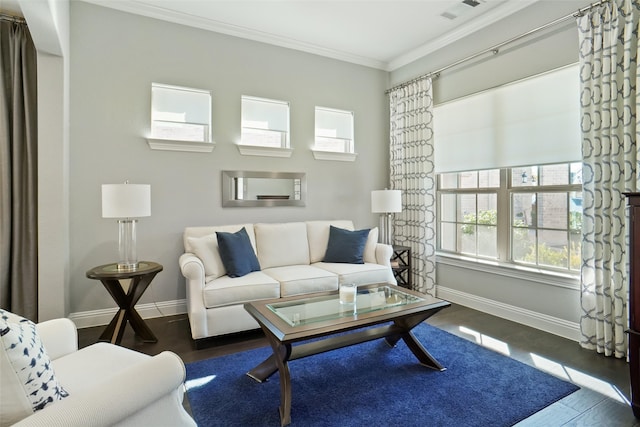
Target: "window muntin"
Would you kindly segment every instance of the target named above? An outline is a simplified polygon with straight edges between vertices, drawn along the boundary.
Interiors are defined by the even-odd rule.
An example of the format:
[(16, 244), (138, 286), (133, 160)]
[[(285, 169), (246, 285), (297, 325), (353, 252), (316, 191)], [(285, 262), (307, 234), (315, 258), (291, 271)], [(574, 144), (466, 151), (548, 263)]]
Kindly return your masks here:
[(500, 169), (490, 169), (492, 170), (469, 171), (454, 173), (444, 173), (439, 175), (440, 179), (440, 189), (464, 189), (487, 188), (498, 188), (500, 185)]
[[(497, 170), (439, 174), (438, 193), (439, 250), (473, 257), (493, 259), (504, 262), (517, 263), (542, 269), (578, 272), (580, 267), (580, 245), (582, 221), (582, 176), (580, 162), (549, 165), (520, 167)], [(492, 178), (499, 176), (497, 187)]]
[(289, 148), (290, 144), (289, 137), (289, 102), (246, 96), (242, 96), (241, 117), (241, 145), (277, 148)]
[(497, 194), (496, 190), (500, 184), (500, 169), (482, 171), (470, 171), (455, 173), (439, 174), (440, 195), (439, 199), (440, 203), (439, 217), (440, 225), (440, 249), (447, 251), (484, 258), (497, 258)]
[(354, 117), (353, 112), (321, 107), (315, 107), (315, 137), (314, 150), (344, 153), (354, 153)]
[(152, 83), (152, 103), (151, 138), (168, 140), (206, 142), (211, 142), (211, 92), (204, 90), (154, 83)]

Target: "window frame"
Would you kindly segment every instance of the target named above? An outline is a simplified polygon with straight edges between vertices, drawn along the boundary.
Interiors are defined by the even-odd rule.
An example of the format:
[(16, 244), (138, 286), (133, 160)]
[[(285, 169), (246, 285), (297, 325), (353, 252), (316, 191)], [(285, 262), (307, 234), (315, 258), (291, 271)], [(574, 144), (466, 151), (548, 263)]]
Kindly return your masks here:
[[(444, 173), (437, 173), (436, 223), (437, 229), (437, 251), (439, 256), (464, 259), (472, 261), (494, 264), (549, 274), (558, 275), (574, 278), (580, 275), (579, 269), (571, 269), (571, 261), (569, 257), (567, 268), (556, 267), (540, 264), (537, 259), (535, 264), (514, 260), (513, 253), (513, 232), (512, 203), (513, 195), (517, 193), (529, 193), (533, 194), (544, 193), (565, 193), (568, 200), (572, 193), (582, 193), (582, 182), (576, 183), (571, 183), (572, 171), (571, 165), (580, 162), (560, 162), (552, 165), (568, 165), (568, 179), (567, 184), (553, 185), (538, 185), (516, 186), (512, 185), (512, 172), (514, 168), (509, 167), (497, 169), (500, 173), (500, 183), (498, 187), (464, 188), (443, 188), (442, 181)], [(497, 195), (497, 257), (485, 257), (462, 252), (456, 247), (456, 251), (442, 249), (442, 195), (449, 194), (459, 195), (480, 194), (493, 194)], [(568, 244), (571, 245), (571, 208), (567, 205), (567, 229), (554, 229), (568, 232)], [(458, 208), (456, 207), (456, 220), (454, 224), (460, 224)], [(535, 227), (523, 227), (529, 229), (542, 230), (546, 228), (537, 226)], [(531, 165), (526, 167), (542, 167), (551, 165)], [(467, 172), (479, 172), (475, 171), (455, 172), (459, 174)], [(503, 212), (507, 213), (506, 218)]]
[[(290, 138), (290, 103), (286, 101), (272, 99), (246, 95), (241, 95), (240, 134), (240, 138), (237, 144), (239, 152), (244, 155), (266, 156), (273, 157), (290, 157), (292, 153)], [(245, 121), (248, 121), (245, 116), (245, 102), (254, 102), (256, 107), (259, 103), (272, 104), (276, 106), (286, 107), (286, 117), (279, 118), (285, 121), (285, 129), (280, 129), (270, 128), (268, 124), (269, 120), (266, 120), (267, 128), (251, 126), (245, 126)], [(280, 142), (279, 146), (257, 144), (247, 142), (245, 130), (249, 133), (262, 130), (266, 135), (270, 132), (277, 132), (281, 134)], [(263, 116), (254, 116), (250, 118), (254, 121), (263, 121), (267, 118)]]
[[(354, 161), (357, 156), (355, 149), (355, 112), (328, 107), (316, 106), (314, 110), (314, 142), (311, 148), (315, 159), (320, 160)], [(350, 134), (350, 138), (325, 136), (319, 135), (319, 129), (318, 125), (319, 119), (318, 115), (323, 112), (330, 114), (340, 114), (348, 117), (349, 122), (348, 131)], [(344, 142), (346, 148), (340, 151), (336, 150), (331, 150), (320, 148), (318, 142), (318, 138), (325, 138), (331, 140), (340, 140)]]
[[(146, 139), (150, 148), (156, 150), (203, 152), (212, 152), (216, 144), (212, 137), (213, 133), (212, 116), (212, 94), (209, 90), (152, 82), (151, 87), (151, 107), (149, 136)], [(205, 126), (203, 141), (188, 139), (184, 139), (179, 137), (173, 138), (166, 137), (153, 133), (154, 123), (159, 122), (173, 122), (171, 121), (156, 119), (157, 107), (155, 101), (158, 93), (154, 94), (155, 89), (180, 92), (189, 92), (207, 96), (207, 111), (201, 112), (207, 116), (207, 123), (195, 123), (193, 124)], [(181, 123), (190, 124), (186, 121)], [(162, 113), (171, 113), (167, 111)]]

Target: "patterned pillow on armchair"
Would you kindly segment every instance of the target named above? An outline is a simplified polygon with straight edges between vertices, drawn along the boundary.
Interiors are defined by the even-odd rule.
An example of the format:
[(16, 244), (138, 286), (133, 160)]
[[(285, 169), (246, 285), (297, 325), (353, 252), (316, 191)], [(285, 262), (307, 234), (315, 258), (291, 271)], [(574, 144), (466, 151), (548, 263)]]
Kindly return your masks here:
[(10, 425), (22, 419), (56, 401), (69, 395), (58, 382), (53, 370), (50, 359), (36, 330), (36, 325), (29, 320), (0, 309), (0, 425)]

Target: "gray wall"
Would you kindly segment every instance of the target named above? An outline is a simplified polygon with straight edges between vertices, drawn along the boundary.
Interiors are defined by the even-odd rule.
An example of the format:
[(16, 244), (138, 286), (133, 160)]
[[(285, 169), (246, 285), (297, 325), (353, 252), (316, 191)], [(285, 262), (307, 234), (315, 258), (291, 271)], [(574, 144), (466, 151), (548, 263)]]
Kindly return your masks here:
[[(567, 278), (529, 274), (524, 278), (515, 270), (492, 268), (440, 258), (437, 267), (437, 282), (440, 296), (451, 300), (575, 339), (580, 306), (578, 282)], [(454, 99), (537, 74), (578, 61), (578, 34), (574, 18), (501, 49), (498, 55), (489, 54), (442, 72), (434, 81), (433, 90), (436, 105)], [(538, 2), (501, 22), (392, 72), (390, 76), (391, 85), (395, 85), (441, 68), (573, 12), (589, 4), (584, 1), (555, 1), (552, 6), (549, 2)]]
[(66, 315), (69, 307), (68, 277), (69, 256), (68, 243), (69, 239), (68, 200), (68, 176), (69, 74), (69, 5), (67, 1), (56, 1), (49, 0), (40, 2), (20, 1), (20, 7), (26, 19), (37, 50), (38, 130), (38, 270), (39, 279), (38, 300), (38, 321), (46, 320)]
[[(140, 303), (173, 301), (185, 298), (184, 284), (177, 263), (182, 250), (182, 230), (187, 226), (342, 218), (353, 220), (358, 229), (377, 225), (377, 216), (370, 213), (370, 190), (388, 187), (388, 107), (384, 91), (388, 86), (388, 73), (313, 55), (120, 12), (81, 2), (71, 2), (70, 119), (70, 312), (75, 313), (112, 308), (114, 303), (100, 284), (85, 277), (85, 272), (94, 266), (115, 261), (117, 257), (117, 225), (115, 220), (101, 218), (101, 183), (151, 183), (152, 216), (138, 221), (138, 258), (160, 262), (164, 267)], [(213, 136), (217, 145), (212, 153), (193, 153), (150, 150), (145, 139), (150, 127), (150, 94), (152, 82), (212, 90)], [(255, 208), (221, 208), (221, 170), (252, 170), (307, 172), (308, 194), (306, 207)], [(240, 155), (235, 144), (240, 134), (240, 98), (243, 94), (289, 101), (291, 106), (291, 145), (295, 152), (289, 159)], [(314, 160), (311, 150), (314, 132), (314, 109), (316, 105), (354, 111), (357, 160), (352, 162)]]
[[(445, 71), (433, 83), (434, 100), (436, 105), (443, 102), (537, 74), (578, 61), (578, 46), (577, 29), (575, 19), (570, 19), (529, 36), (500, 49), (497, 55), (489, 53)], [(554, 1), (542, 0), (507, 18), (431, 54), (423, 57), (390, 73), (390, 85), (396, 85), (416, 77), (432, 72), (487, 49), (570, 14), (590, 3), (584, 0), (572, 0)]]

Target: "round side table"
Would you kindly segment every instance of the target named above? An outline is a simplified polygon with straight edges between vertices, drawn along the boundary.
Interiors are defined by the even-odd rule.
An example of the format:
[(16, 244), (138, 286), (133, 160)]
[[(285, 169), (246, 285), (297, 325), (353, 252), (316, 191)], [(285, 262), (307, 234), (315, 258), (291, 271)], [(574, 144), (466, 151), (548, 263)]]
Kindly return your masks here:
[[(163, 266), (154, 262), (140, 261), (136, 270), (118, 270), (117, 263), (108, 264), (95, 267), (86, 272), (86, 276), (91, 279), (100, 280), (120, 308), (98, 340), (105, 341), (115, 344), (120, 344), (127, 322), (131, 325), (136, 335), (146, 342), (158, 342), (156, 337), (135, 309), (135, 305), (141, 297), (157, 273), (163, 270)], [(127, 279), (131, 280), (126, 293), (120, 281)]]

